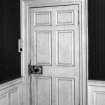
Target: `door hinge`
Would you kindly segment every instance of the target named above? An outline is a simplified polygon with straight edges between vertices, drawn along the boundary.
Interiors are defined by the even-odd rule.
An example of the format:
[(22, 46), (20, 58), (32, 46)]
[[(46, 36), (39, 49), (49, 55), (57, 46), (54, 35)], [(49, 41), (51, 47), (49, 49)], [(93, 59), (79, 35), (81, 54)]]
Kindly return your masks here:
[(18, 51), (20, 54), (23, 50), (23, 42), (21, 38), (19, 39), (18, 40)]

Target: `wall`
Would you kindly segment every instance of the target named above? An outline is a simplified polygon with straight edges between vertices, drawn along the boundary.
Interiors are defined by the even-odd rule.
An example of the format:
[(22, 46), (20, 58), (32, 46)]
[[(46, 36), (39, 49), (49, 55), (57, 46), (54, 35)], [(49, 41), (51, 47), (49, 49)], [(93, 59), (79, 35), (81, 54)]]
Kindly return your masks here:
[(0, 105), (23, 105), (23, 96), (22, 92), (23, 94), (22, 89), (22, 80), (20, 79), (15, 80), (10, 82), (8, 82), (0, 86)]
[(89, 79), (92, 80), (105, 80), (105, 0), (88, 0), (88, 19), (89, 23), (88, 25), (89, 27), (88, 26), (89, 30)]
[(20, 4), (19, 0), (0, 0), (0, 84), (5, 82), (8, 81), (12, 80), (16, 78), (19, 78), (21, 76), (20, 63), (21, 63), (20, 58), (20, 54), (18, 52), (18, 39), (20, 36)]
[(88, 105), (105, 105), (105, 0), (88, 0), (88, 21), (89, 25), (88, 23), (89, 28), (88, 26), (89, 32), (89, 80), (95, 80), (93, 81), (89, 81), (88, 84), (88, 103), (89, 101)]
[(105, 82), (99, 81), (89, 81), (88, 84), (88, 105), (105, 105)]

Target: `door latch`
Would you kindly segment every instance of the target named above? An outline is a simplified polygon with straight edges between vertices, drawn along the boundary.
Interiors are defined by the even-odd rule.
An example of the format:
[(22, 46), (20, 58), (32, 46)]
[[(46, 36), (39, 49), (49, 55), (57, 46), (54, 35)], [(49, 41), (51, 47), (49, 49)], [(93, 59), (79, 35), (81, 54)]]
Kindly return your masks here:
[(43, 72), (43, 67), (41, 66), (37, 66), (29, 64), (28, 68), (29, 70), (29, 74), (42, 74)]

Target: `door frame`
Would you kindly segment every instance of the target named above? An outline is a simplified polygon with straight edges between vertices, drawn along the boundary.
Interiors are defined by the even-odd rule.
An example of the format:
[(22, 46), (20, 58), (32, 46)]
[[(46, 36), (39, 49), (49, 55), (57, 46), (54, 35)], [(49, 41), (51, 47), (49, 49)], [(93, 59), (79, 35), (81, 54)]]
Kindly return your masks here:
[(34, 0), (36, 1), (30, 0), (20, 0), (21, 19), (21, 36), (23, 44), (22, 64), (22, 68), (23, 80), (24, 81), (23, 86), (23, 96), (24, 105), (31, 105), (31, 103), (30, 98), (31, 100), (30, 91), (30, 76), (28, 70), (28, 64), (29, 66), (31, 56), (30, 51), (30, 39), (31, 37), (29, 36), (30, 30), (29, 18), (30, 12), (30, 8), (33, 7), (41, 7), (48, 6), (65, 5), (72, 5), (76, 4), (79, 5), (79, 16), (80, 40), (80, 94), (82, 94), (80, 98), (80, 105), (88, 105), (88, 87), (87, 89), (88, 81), (88, 1), (86, 0), (76, 0), (78, 1), (65, 0), (59, 1), (61, 0)]

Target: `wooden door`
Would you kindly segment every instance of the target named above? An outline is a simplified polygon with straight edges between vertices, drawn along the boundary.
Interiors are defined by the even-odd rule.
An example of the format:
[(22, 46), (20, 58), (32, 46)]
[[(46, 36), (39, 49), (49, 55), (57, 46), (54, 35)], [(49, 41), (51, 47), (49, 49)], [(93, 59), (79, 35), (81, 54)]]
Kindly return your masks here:
[(79, 6), (77, 5), (69, 5), (67, 6), (61, 6), (49, 7), (31, 8), (30, 11), (30, 26), (31, 32), (30, 30), (31, 36), (31, 64), (37, 66), (41, 65), (43, 68), (43, 73), (41, 74), (31, 74), (31, 87), (32, 105), (79, 105), (79, 100), (80, 74), (79, 76), (80, 71), (79, 67), (80, 63), (80, 46), (79, 21)]

